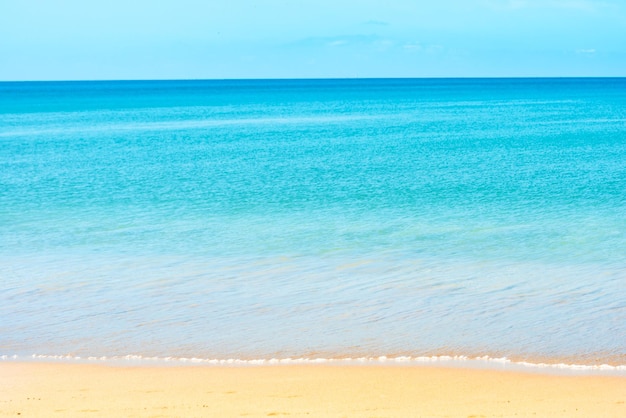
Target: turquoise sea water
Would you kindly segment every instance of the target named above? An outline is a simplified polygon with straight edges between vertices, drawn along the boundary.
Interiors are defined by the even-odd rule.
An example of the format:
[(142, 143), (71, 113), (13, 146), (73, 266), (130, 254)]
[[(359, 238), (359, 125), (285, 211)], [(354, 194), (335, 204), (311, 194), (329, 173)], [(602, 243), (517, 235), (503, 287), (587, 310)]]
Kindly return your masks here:
[(144, 356), (253, 359), (257, 358), (456, 355), (504, 357), (532, 361), (626, 364), (626, 79), (406, 79), (390, 80), (165, 81), (0, 83), (0, 355)]

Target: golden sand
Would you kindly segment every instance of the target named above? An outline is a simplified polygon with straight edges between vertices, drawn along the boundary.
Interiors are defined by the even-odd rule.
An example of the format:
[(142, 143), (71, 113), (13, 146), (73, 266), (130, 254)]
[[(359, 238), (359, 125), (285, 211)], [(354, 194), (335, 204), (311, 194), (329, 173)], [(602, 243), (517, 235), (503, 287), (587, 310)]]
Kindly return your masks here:
[(309, 365), (229, 367), (198, 366), (164, 367), (119, 367), (106, 365), (2, 362), (0, 366), (0, 417), (328, 417), (626, 417), (626, 378), (609, 376), (562, 376), (490, 370), (405, 366), (339, 366)]

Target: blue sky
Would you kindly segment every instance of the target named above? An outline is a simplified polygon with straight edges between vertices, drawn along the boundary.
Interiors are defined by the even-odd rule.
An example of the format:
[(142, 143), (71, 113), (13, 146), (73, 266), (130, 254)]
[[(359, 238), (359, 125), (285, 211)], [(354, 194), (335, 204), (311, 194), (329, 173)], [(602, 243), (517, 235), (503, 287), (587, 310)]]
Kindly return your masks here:
[(626, 0), (464, 0), (411, 1), (273, 0), (159, 0), (0, 0), (0, 80), (145, 79), (234, 78), (399, 77), (588, 76), (626, 76)]

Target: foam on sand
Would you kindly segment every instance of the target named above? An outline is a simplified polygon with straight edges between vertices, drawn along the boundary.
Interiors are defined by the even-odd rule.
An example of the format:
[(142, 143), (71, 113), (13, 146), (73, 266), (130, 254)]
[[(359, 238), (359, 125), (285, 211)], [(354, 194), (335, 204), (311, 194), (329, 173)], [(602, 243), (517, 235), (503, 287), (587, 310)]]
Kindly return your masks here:
[(380, 365), (432, 366), (474, 368), (501, 369), (507, 369), (519, 371), (554, 371), (610, 374), (626, 374), (626, 365), (594, 364), (583, 364), (556, 362), (555, 363), (520, 361), (514, 361), (505, 357), (498, 357), (483, 356), (477, 357), (440, 355), (442, 356), (405, 356), (389, 357), (385, 356), (369, 357), (320, 358), (301, 357), (245, 359), (233, 358), (219, 359), (215, 358), (179, 357), (164, 357), (135, 355), (115, 356), (86, 356), (34, 354), (28, 357), (13, 355), (1, 355), (0, 360), (13, 361), (54, 361), (88, 363), (97, 363), (139, 365), (156, 365), (160, 364), (181, 365), (245, 366), (298, 365)]

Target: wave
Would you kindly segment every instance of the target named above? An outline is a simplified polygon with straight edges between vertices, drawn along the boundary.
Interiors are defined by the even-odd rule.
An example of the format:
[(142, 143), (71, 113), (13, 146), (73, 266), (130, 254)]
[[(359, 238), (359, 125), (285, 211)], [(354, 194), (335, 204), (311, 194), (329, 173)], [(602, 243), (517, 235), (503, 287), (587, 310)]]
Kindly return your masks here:
[(403, 356), (393, 357), (381, 356), (373, 357), (317, 358), (303, 357), (244, 359), (233, 358), (221, 359), (213, 358), (145, 356), (134, 354), (119, 356), (87, 356), (36, 354), (29, 356), (7, 355), (0, 355), (0, 361), (53, 361), (95, 363), (130, 363), (140, 365), (201, 365), (224, 366), (257, 366), (290, 365), (402, 365), (410, 366), (429, 365), (435, 366), (481, 368), (492, 369), (496, 368), (523, 371), (592, 372), (626, 375), (626, 365), (555, 363), (516, 361), (503, 357), (478, 356), (478, 357), (441, 355), (437, 356)]

